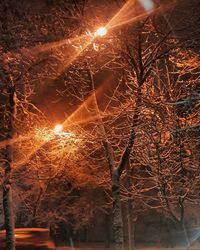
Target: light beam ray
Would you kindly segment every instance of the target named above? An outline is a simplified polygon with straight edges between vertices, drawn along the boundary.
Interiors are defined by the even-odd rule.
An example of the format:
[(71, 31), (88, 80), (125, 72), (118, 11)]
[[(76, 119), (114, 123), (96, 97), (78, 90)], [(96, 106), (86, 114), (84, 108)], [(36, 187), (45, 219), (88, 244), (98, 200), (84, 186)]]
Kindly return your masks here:
[(24, 55), (30, 55), (34, 56), (42, 52), (50, 51), (56, 49), (58, 49), (63, 46), (72, 46), (78, 42), (82, 39), (84, 39), (88, 37), (87, 35), (83, 35), (73, 38), (65, 39), (58, 41), (46, 43), (41, 45), (37, 45), (33, 47), (29, 48), (25, 48), (21, 49), (21, 53)]
[[(96, 109), (94, 101), (94, 94), (92, 94), (74, 111), (63, 123), (63, 125), (64, 127), (70, 124), (70, 123), (75, 124), (79, 124), (80, 120), (83, 125), (83, 122), (86, 118), (86, 116), (90, 116), (97, 115)], [(102, 88), (102, 86), (96, 90), (96, 95), (100, 93)], [(85, 118), (82, 118), (83, 117)]]
[[(30, 49), (22, 49), (22, 54), (29, 54), (34, 56), (41, 52), (50, 51), (55, 52), (52, 50), (61, 49), (63, 56), (61, 64), (54, 70), (54, 74), (50, 80), (54, 80), (60, 76), (70, 64), (72, 64), (89, 45), (94, 41), (95, 37), (95, 33), (93, 34), (86, 34), (78, 37), (72, 38), (50, 43), (39, 45)], [(136, 15), (134, 8), (135, 2), (137, 0), (130, 0), (125, 3), (122, 7), (110, 20), (105, 27), (107, 30), (112, 29), (125, 25), (129, 23), (133, 23), (143, 18), (151, 13), (155, 13), (162, 10), (163, 12), (163, 7), (159, 7), (153, 10), (149, 7), (148, 11), (140, 15)], [(139, 1), (145, 1), (141, 0)], [(152, 0), (147, 0), (150, 1)], [(170, 6), (172, 5), (167, 5)]]
[(132, 14), (133, 14), (133, 8), (135, 4), (135, 0), (130, 0), (126, 2), (121, 8), (110, 20), (107, 24), (106, 26), (108, 29), (112, 28), (118, 23), (122, 22), (124, 17), (127, 21), (127, 17), (129, 20), (129, 15)]
[(99, 96), (103, 92), (105, 92), (105, 87), (109, 86), (110, 88), (110, 84), (112, 81), (113, 75), (111, 75), (107, 77), (95, 91), (95, 93), (92, 93), (76, 110), (63, 122), (63, 126), (64, 126), (71, 122), (75, 124), (83, 124), (90, 121), (95, 120), (98, 118), (99, 118), (98, 108), (96, 105), (96, 103), (95, 98)]
[(11, 139), (1, 141), (0, 144), (0, 149), (3, 148), (4, 148), (8, 145), (12, 145), (16, 143), (21, 142), (28, 140), (32, 138), (32, 136), (19, 136), (19, 137)]
[[(64, 70), (94, 41), (94, 37), (84, 35), (77, 38), (71, 39), (69, 43), (69, 39), (64, 39), (64, 40), (48, 44), (41, 45), (32, 49), (32, 51), (27, 49), (21, 51), (25, 53), (31, 52), (30, 53), (37, 53), (46, 51), (58, 48), (66, 44), (70, 48), (67, 55), (65, 56), (66, 60), (63, 64), (63, 66), (58, 70), (57, 75), (58, 76), (63, 73)], [(163, 11), (170, 8), (172, 6), (174, 6), (174, 3), (168, 5), (164, 7), (159, 7), (153, 10), (151, 9), (145, 13), (135, 16), (135, 12), (132, 8), (136, 0), (129, 0), (110, 20), (105, 27), (109, 30), (129, 23), (133, 23), (141, 19), (150, 14), (154, 13), (158, 13), (159, 11)], [(63, 126), (67, 126), (70, 122), (78, 124), (79, 122), (82, 123), (90, 121), (98, 117), (98, 113), (92, 117), (86, 117), (82, 119), (78, 118), (85, 108), (87, 110), (86, 106), (92, 102), (94, 97), (92, 94), (90, 97), (63, 122)], [(18, 165), (17, 166), (21, 165), (26, 164), (29, 159), (43, 146), (44, 146), (46, 142), (42, 143), (36, 148), (26, 156), (27, 157), (14, 165)], [(97, 89), (95, 94), (99, 94), (101, 89)], [(72, 45), (77, 42), (78, 43), (76, 47)]]
[[(154, 5), (150, 6), (150, 3), (149, 6), (144, 6), (144, 3), (143, 4), (144, 9), (147, 10), (143, 13), (139, 14), (136, 15), (135, 8), (134, 10), (135, 0), (129, 0), (129, 1), (125, 3), (122, 7), (111, 19), (107, 24), (106, 27), (109, 31), (109, 29), (113, 29), (127, 24), (136, 22), (152, 14), (158, 14), (171, 8), (172, 7), (173, 7), (177, 4), (174, 2), (164, 6), (162, 6), (155, 8), (155, 6)], [(143, 2), (146, 0), (140, 0), (140, 2)]]
[[(87, 105), (93, 108), (93, 103), (94, 95), (92, 95), (88, 97), (86, 101), (81, 104), (81, 106), (76, 109), (62, 124), (63, 128), (67, 125), (73, 124), (74, 126), (75, 120), (76, 119), (78, 119), (78, 116), (80, 116), (80, 113), (86, 115), (86, 114), (89, 115), (90, 113), (88, 110), (89, 107), (86, 107)], [(15, 168), (16, 167), (20, 167), (28, 163), (28, 162), (38, 151), (39, 150), (48, 142), (44, 141), (40, 143), (38, 143), (38, 146), (34, 148), (31, 152), (27, 153), (26, 157), (25, 157), (19, 161), (14, 163)], [(101, 89), (101, 85), (96, 91), (98, 91), (95, 93), (100, 93)], [(76, 124), (78, 124), (77, 120), (76, 122)], [(92, 113), (94, 114), (94, 110)]]
[[(20, 167), (28, 163), (33, 156), (34, 158), (34, 155), (48, 142), (44, 141), (39, 143), (38, 143), (37, 147), (36, 147), (28, 153), (26, 155), (24, 158), (14, 163), (15, 168), (16, 167)], [(85, 106), (85, 102), (76, 110), (74, 110), (76, 111), (62, 123), (63, 129), (66, 124), (70, 125), (68, 123), (70, 120), (72, 125), (74, 123), (73, 120), (79, 112), (83, 112), (84, 106)], [(87, 102), (91, 102), (93, 98), (92, 94), (86, 101)], [(9, 142), (6, 142), (6, 146), (8, 143)]]

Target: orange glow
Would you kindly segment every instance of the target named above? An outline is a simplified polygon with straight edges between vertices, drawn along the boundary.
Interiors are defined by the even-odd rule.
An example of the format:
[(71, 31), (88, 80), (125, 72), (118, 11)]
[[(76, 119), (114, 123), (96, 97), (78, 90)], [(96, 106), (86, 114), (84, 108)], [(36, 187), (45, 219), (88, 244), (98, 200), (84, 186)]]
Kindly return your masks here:
[(139, 0), (139, 1), (142, 5), (145, 11), (145, 12), (140, 14), (136, 13), (135, 5), (136, 1), (137, 0), (128, 0), (122, 7), (110, 20), (106, 25), (106, 26), (108, 29), (112, 29), (125, 25), (129, 23), (133, 23), (145, 18), (146, 17), (151, 14), (160, 13), (166, 10), (168, 10), (174, 7), (176, 3), (176, 1), (167, 5), (155, 8), (154, 4), (152, 0)]
[[(101, 83), (101, 85), (94, 91), (96, 92), (94, 96), (94, 93), (87, 98), (72, 114), (66, 118), (67, 119), (63, 122), (63, 126), (66, 126), (70, 124), (74, 124), (78, 125), (86, 123), (90, 121), (100, 120), (99, 119), (98, 107), (96, 105), (95, 99), (95, 95), (98, 96), (102, 94), (107, 88), (107, 87), (111, 81), (112, 83), (113, 75), (111, 75)], [(91, 108), (93, 111), (94, 112), (87, 111)]]
[[(94, 36), (92, 37), (87, 34), (83, 35), (75, 38), (69, 39), (65, 39), (58, 42), (46, 43), (48, 44), (41, 45), (28, 49), (24, 49), (23, 48), (22, 53), (27, 56), (35, 56), (39, 53), (51, 50), (53, 51), (60, 48), (63, 53), (62, 66), (61, 64), (57, 65), (57, 67), (55, 63), (55, 72), (56, 72), (52, 79), (53, 80), (55, 79), (64, 72), (67, 67), (76, 60), (85, 49), (93, 42)], [(65, 45), (65, 49), (63, 52), (62, 46)]]
[(67, 149), (70, 150), (74, 150), (78, 148), (77, 146), (72, 148), (72, 144), (73, 146), (81, 142), (81, 139), (80, 139), (75, 136), (77, 135), (72, 132), (63, 132), (63, 126), (62, 124), (58, 124), (52, 129), (44, 128), (36, 129), (35, 134), (36, 144), (33, 146), (35, 146), (31, 151), (26, 153), (25, 157), (24, 157), (18, 161), (17, 160), (14, 164), (15, 167), (19, 167), (27, 163), (37, 152), (39, 150), (47, 143), (51, 141), (57, 144), (57, 145), (61, 145), (65, 148), (67, 143), (70, 143), (71, 146)]
[(106, 35), (107, 34), (107, 30), (106, 27), (101, 27), (97, 29), (95, 33), (95, 36), (99, 36), (102, 37)]
[(61, 134), (63, 129), (63, 126), (61, 124), (57, 124), (54, 128), (54, 133), (57, 135)]

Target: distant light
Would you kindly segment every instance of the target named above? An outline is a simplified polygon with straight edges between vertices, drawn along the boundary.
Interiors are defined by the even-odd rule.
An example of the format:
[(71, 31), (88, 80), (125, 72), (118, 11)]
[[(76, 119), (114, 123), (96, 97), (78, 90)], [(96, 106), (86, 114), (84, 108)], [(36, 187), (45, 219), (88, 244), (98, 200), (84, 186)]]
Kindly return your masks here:
[(97, 29), (95, 33), (95, 36), (99, 36), (102, 37), (106, 35), (107, 33), (107, 29), (105, 27), (101, 27)]
[(152, 0), (139, 0), (139, 1), (143, 7), (146, 11), (152, 11), (150, 10), (154, 9), (155, 5), (154, 7), (154, 4)]
[(54, 133), (58, 135), (62, 133), (63, 127), (61, 124), (57, 124), (54, 128)]

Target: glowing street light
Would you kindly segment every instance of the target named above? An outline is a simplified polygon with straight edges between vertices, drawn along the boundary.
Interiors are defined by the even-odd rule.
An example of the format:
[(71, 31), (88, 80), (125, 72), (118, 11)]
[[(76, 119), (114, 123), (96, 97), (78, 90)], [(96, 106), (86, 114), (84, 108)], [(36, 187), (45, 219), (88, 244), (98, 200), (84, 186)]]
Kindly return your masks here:
[[(54, 135), (59, 136), (59, 137), (64, 139), (69, 138), (74, 138), (75, 136), (75, 134), (71, 132), (64, 132), (63, 130), (63, 126), (62, 124), (58, 124), (54, 127), (53, 131)], [(54, 138), (54, 137), (52, 134), (53, 138)]]
[(62, 130), (64, 130), (64, 128), (62, 124), (57, 124), (51, 129), (47, 127), (41, 128), (37, 128), (35, 132), (35, 136), (36, 140), (38, 143), (34, 152), (38, 152), (43, 147), (48, 145), (48, 146), (52, 147), (51, 149), (57, 150), (60, 152), (61, 149), (66, 149), (69, 153), (78, 149), (78, 145), (80, 145), (81, 141), (81, 139), (76, 136), (76, 134), (70, 131), (67, 132)]
[(61, 134), (63, 130), (63, 126), (61, 124), (57, 124), (54, 128), (54, 130), (53, 130), (56, 135), (57, 135)]
[(95, 33), (94, 32), (95, 37), (99, 36), (102, 37), (106, 35), (107, 33), (108, 32), (106, 27), (101, 27), (97, 29)]

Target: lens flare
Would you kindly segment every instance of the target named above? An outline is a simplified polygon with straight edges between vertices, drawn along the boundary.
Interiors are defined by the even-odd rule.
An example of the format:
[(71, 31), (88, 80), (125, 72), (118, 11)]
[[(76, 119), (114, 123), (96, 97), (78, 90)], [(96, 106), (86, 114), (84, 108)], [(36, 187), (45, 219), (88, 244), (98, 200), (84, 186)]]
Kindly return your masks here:
[(154, 7), (154, 4), (152, 0), (139, 0), (140, 3), (146, 11), (150, 11), (154, 9), (155, 5)]

